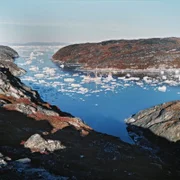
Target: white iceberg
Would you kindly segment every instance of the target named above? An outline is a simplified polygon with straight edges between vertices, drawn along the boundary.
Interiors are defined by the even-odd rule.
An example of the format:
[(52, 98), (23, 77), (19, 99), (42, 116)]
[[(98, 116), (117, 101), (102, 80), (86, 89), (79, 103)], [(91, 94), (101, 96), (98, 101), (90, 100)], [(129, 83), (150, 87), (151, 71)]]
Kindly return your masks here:
[(34, 71), (35, 72), (39, 71), (39, 68), (35, 66), (31, 66), (29, 69), (30, 71)]
[(81, 85), (79, 84), (71, 84), (72, 87), (81, 87)]
[(160, 86), (162, 87), (158, 87), (158, 90), (162, 92), (166, 92), (167, 88), (166, 86)]
[(44, 76), (44, 74), (35, 74), (34, 76), (37, 78), (43, 78)]
[(74, 82), (76, 80), (73, 78), (66, 78), (65, 77), (64, 82)]
[(44, 68), (43, 69), (43, 73), (44, 73), (50, 76), (54, 76), (56, 72), (55, 68), (52, 68), (46, 67)]

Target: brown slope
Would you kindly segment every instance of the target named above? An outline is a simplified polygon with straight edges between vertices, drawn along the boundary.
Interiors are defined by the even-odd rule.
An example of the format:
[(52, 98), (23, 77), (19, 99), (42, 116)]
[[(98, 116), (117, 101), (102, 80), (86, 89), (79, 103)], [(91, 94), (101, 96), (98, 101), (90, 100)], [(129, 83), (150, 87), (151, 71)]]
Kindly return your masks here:
[(85, 68), (105, 68), (128, 69), (136, 69), (159, 68), (161, 67), (166, 68), (180, 68), (180, 38), (154, 38), (150, 39), (128, 40), (118, 40), (106, 41), (98, 43), (94, 43), (76, 44), (67, 46), (61, 49), (54, 54), (52, 58), (56, 62), (61, 62), (67, 64), (81, 64)]

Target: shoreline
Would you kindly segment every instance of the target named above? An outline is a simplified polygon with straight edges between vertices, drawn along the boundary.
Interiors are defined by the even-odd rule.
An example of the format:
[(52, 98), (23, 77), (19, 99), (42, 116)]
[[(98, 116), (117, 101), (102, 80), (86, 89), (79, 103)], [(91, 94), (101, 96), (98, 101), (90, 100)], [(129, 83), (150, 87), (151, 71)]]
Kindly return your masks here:
[(56, 60), (52, 58), (52, 61), (60, 68), (67, 70), (78, 71), (78, 72), (99, 74), (103, 75), (107, 75), (110, 73), (114, 76), (120, 77), (125, 76), (129, 76), (129, 77), (133, 76), (134, 77), (138, 77), (142, 78), (146, 76), (153, 77), (151, 78), (165, 77), (169, 79), (169, 78), (180, 82), (180, 68), (158, 68), (139, 69), (127, 69), (109, 68), (98, 68), (94, 69), (89, 67), (83, 67), (83, 65), (81, 64), (72, 64), (68, 63), (68, 64), (58, 60)]

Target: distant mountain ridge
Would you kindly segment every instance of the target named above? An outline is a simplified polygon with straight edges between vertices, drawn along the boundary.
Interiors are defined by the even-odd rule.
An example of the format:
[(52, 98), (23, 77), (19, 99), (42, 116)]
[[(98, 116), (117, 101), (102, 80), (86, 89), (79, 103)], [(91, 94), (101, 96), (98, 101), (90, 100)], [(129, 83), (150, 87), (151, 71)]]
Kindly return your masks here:
[(3, 42), (1, 43), (0, 44), (1, 44), (13, 46), (55, 46), (68, 45), (68, 43), (60, 42), (34, 42), (20, 43), (11, 43)]

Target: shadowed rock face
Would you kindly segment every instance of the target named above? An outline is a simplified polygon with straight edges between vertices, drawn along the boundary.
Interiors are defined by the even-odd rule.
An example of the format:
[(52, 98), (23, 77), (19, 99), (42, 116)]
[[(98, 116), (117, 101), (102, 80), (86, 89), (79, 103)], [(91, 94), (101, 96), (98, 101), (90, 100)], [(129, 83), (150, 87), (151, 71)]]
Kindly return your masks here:
[(180, 101), (172, 101), (174, 102), (170, 102), (155, 106), (151, 108), (141, 111), (130, 118), (126, 120), (128, 125), (127, 130), (128, 130), (130, 135), (136, 144), (146, 149), (151, 149), (159, 157), (165, 162), (168, 164), (172, 164), (175, 168), (179, 170), (180, 164), (180, 133)]
[(136, 128), (138, 127), (150, 130), (151, 132), (159, 137), (165, 138), (166, 139), (171, 142), (175, 142), (180, 141), (180, 101), (173, 101), (175, 102), (170, 102), (166, 103), (141, 111), (133, 116), (131, 118), (127, 119), (127, 124), (129, 124), (129, 126), (135, 126)]
[(4, 67), (8, 68), (13, 75), (18, 76), (19, 76), (25, 73), (25, 69), (24, 71), (23, 69), (18, 67), (17, 65), (13, 63), (15, 58), (19, 57), (18, 53), (16, 51), (9, 47), (5, 46), (0, 46), (0, 67)]
[(113, 68), (121, 70), (126, 69), (136, 69), (141, 70), (153, 68), (164, 68), (162, 69), (171, 68), (180, 68), (180, 38), (154, 38), (152, 39), (126, 40), (118, 40), (108, 41), (97, 43), (76, 44), (65, 47), (56, 52), (53, 56), (53, 59), (55, 62), (59, 62), (67, 64), (80, 64), (84, 69), (105, 68)]
[(80, 120), (67, 113), (63, 112), (58, 108), (43, 101), (37, 92), (24, 85), (18, 78), (13, 75), (9, 69), (6, 69), (6, 63), (4, 68), (0, 67), (0, 169), (1, 179), (69, 179), (128, 179), (136, 179), (140, 180), (153, 179), (174, 179), (179, 177), (177, 169), (171, 164), (166, 164), (162, 161), (152, 152), (133, 145), (125, 143), (115, 137), (100, 133), (94, 131)]
[(0, 45), (0, 60), (10, 61), (12, 62), (15, 60), (13, 59), (19, 57), (18, 53), (13, 49), (7, 46), (4, 46)]

